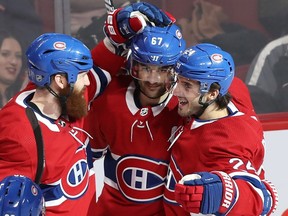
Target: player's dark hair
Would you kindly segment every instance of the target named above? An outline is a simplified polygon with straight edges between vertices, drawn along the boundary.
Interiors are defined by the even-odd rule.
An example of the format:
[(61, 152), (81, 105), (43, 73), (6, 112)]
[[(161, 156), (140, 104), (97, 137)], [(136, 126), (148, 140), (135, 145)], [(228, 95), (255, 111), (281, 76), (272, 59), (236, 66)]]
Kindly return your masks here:
[[(227, 108), (229, 102), (231, 101), (232, 97), (230, 93), (228, 92), (223, 96), (219, 94), (216, 100), (215, 101), (215, 102), (218, 106), (220, 110), (221, 109)], [(216, 82), (211, 84), (210, 89), (209, 91), (220, 90), (221, 86), (217, 83)]]

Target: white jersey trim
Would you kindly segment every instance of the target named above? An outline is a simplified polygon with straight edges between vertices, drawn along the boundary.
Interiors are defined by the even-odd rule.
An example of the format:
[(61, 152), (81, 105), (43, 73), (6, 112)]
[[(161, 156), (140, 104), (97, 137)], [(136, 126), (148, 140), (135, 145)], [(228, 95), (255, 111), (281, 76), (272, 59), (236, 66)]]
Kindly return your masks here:
[[(34, 112), (39, 122), (40, 122), (46, 125), (51, 131), (56, 132), (60, 132), (60, 131), (57, 125), (52, 123), (48, 120), (36, 112)], [(25, 98), (26, 98), (31, 94), (35, 92), (35, 88), (34, 90), (26, 91), (25, 91), (18, 95), (18, 96), (15, 101), (17, 104), (24, 108), (28, 108), (27, 107), (24, 103)]]

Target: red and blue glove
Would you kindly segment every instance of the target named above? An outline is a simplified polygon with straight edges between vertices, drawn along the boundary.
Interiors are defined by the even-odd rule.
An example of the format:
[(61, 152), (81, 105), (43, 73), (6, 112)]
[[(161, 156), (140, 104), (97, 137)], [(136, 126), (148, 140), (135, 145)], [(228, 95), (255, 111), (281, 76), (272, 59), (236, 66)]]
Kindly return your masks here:
[(175, 187), (175, 199), (186, 211), (194, 213), (211, 214), (223, 215), (229, 211), (233, 207), (237, 194), (236, 185), (234, 181), (227, 173), (218, 171), (214, 171), (210, 173), (208, 172), (202, 172), (196, 173), (189, 175), (184, 176), (180, 181)]
[(149, 3), (140, 2), (138, 3), (134, 3), (130, 5), (123, 8), (120, 8), (112, 12), (109, 12), (107, 19), (104, 26), (104, 31), (107, 37), (116, 45), (125, 43), (134, 36), (139, 33), (142, 32), (148, 22), (152, 25), (161, 26), (167, 26), (176, 21), (174, 17), (167, 13), (163, 11), (157, 7)]

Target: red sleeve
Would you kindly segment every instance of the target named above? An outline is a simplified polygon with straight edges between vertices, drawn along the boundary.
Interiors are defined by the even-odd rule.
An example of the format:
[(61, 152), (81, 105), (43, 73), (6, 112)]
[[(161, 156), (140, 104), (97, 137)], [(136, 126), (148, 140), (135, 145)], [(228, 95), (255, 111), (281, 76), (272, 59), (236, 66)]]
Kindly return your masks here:
[[(229, 215), (242, 215), (245, 211), (245, 215), (261, 215), (261, 214), (263, 210), (263, 201), (262, 199), (253, 187), (252, 185), (243, 180), (239, 179), (234, 181), (237, 183), (238, 189), (238, 194), (239, 194), (237, 202), (235, 204), (228, 214)], [(249, 208), (249, 213), (244, 209), (248, 210)], [(247, 204), (250, 203), (248, 207)]]
[(106, 108), (105, 104), (106, 105), (105, 101), (103, 97), (104, 95), (100, 97), (91, 104), (91, 108), (88, 113), (89, 114), (85, 117), (84, 124), (84, 128), (92, 137), (92, 139), (90, 139), (90, 144), (93, 154), (93, 158), (101, 158), (106, 152), (107, 142), (103, 134), (102, 135), (102, 130), (99, 123), (103, 123), (105, 126), (105, 122), (108, 121), (110, 125), (110, 122), (107, 117), (110, 117), (102, 114), (105, 113)]
[(95, 47), (91, 51), (94, 64), (95, 65), (107, 71), (111, 74), (112, 77), (117, 74), (122, 66), (123, 66), (126, 59), (125, 57), (119, 56), (109, 51), (106, 47), (104, 43), (104, 41), (102, 41)]
[(244, 82), (240, 79), (236, 77), (234, 77), (234, 78), (231, 85), (229, 89), (229, 91), (232, 96), (232, 101), (240, 111), (247, 114), (249, 113), (255, 115), (256, 115), (254, 109), (251, 98), (250, 93), (247, 87)]

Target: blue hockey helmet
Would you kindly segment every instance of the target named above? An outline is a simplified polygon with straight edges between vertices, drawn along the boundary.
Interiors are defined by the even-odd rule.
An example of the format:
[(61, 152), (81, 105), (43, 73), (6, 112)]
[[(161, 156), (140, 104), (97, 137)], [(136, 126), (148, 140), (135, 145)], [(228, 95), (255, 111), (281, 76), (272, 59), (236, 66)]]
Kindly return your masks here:
[(78, 73), (89, 70), (91, 69), (93, 64), (91, 55), (90, 51), (83, 43), (76, 39), (68, 35), (57, 33), (45, 33), (34, 40), (28, 48), (26, 54), (28, 61), (28, 75), (30, 80), (38, 86), (44, 86), (50, 84), (50, 77), (55, 74), (62, 73), (67, 74), (67, 79), (69, 84), (76, 82)]
[(215, 45), (206, 43), (202, 43), (191, 47), (186, 49), (178, 60), (175, 66), (175, 70), (177, 74), (181, 76), (192, 80), (196, 80), (200, 82), (200, 92), (204, 93), (208, 92), (212, 83), (218, 83), (220, 86), (220, 93), (222, 96), (227, 93), (232, 81), (234, 77), (235, 69), (234, 61), (230, 54), (224, 51), (219, 47)]
[(3, 179), (0, 183), (0, 215), (6, 215), (29, 216), (36, 216), (41, 215), (45, 213), (44, 203), (44, 199), (41, 190), (38, 185), (28, 178), (24, 176), (18, 175), (10, 176)]
[(130, 64), (134, 61), (144, 64), (147, 64), (161, 66), (171, 66), (175, 64), (178, 59), (180, 55), (185, 49), (186, 43), (179, 28), (176, 24), (172, 24), (172, 25), (164, 27), (152, 26), (146, 26), (142, 33), (135, 36), (132, 41), (130, 49), (131, 49), (130, 60)]

